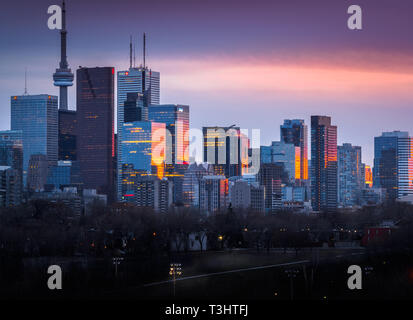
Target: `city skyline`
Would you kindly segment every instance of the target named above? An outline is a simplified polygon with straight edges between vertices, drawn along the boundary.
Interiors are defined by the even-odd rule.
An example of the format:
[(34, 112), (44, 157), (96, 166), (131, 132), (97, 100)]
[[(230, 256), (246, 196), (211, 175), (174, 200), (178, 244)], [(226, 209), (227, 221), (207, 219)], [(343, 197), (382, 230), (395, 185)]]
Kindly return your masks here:
[[(385, 131), (413, 131), (409, 118), (413, 98), (408, 92), (413, 83), (411, 51), (413, 46), (407, 39), (410, 22), (406, 13), (411, 5), (406, 1), (399, 1), (389, 9), (384, 3), (373, 7), (365, 1), (358, 1), (363, 10), (364, 28), (359, 32), (349, 31), (346, 27), (348, 1), (334, 5), (321, 0), (314, 7), (294, 1), (289, 4), (273, 4), (264, 0), (251, 11), (255, 22), (250, 31), (242, 19), (252, 7), (244, 2), (237, 2), (237, 11), (230, 0), (221, 6), (221, 10), (213, 15), (215, 24), (208, 22), (207, 15), (216, 4), (196, 4), (183, 1), (172, 6), (161, 0), (156, 5), (142, 4), (150, 17), (158, 9), (161, 16), (170, 14), (171, 22), (152, 22), (145, 15), (140, 22), (134, 22), (126, 8), (136, 8), (131, 1), (123, 1), (114, 5), (104, 1), (83, 3), (76, 1), (67, 1), (68, 55), (69, 66), (75, 71), (79, 66), (112, 65), (116, 71), (126, 70), (129, 64), (129, 35), (133, 34), (136, 50), (137, 65), (141, 63), (141, 38), (144, 31), (148, 32), (148, 66), (162, 73), (161, 85), (162, 91), (161, 102), (191, 105), (191, 128), (200, 128), (211, 125), (228, 125), (228, 120), (242, 128), (261, 129), (261, 146), (279, 140), (279, 126), (284, 119), (303, 119), (309, 124), (311, 115), (320, 114), (331, 116), (338, 129), (338, 144), (349, 143), (363, 147), (363, 162), (373, 166), (374, 137)], [(24, 29), (18, 26), (19, 22), (4, 16), (0, 39), (9, 44), (2, 51), (3, 61), (11, 61), (1, 67), (0, 108), (4, 114), (0, 122), (0, 129), (10, 129), (9, 100), (11, 95), (18, 95), (24, 92), (24, 67), (28, 68), (28, 94), (59, 94), (50, 77), (58, 64), (60, 32), (46, 28), (48, 1), (31, 2), (19, 1), (20, 19), (26, 19)], [(109, 11), (115, 21), (113, 30), (104, 29), (101, 21), (109, 17)], [(75, 87), (69, 87), (69, 109), (75, 108)], [(179, 9), (186, 5), (186, 19), (179, 19)], [(391, 18), (389, 24), (382, 21), (384, 15), (397, 18)], [(99, 14), (90, 10), (99, 4)], [(39, 32), (28, 34), (26, 28), (30, 28)], [(193, 26), (193, 31), (186, 30), (187, 23)], [(11, 8), (17, 10), (17, 4), (7, 4)], [(253, 109), (254, 115), (250, 114), (251, 104), (256, 104)], [(216, 120), (218, 109), (223, 116)], [(307, 36), (319, 34), (308, 41)], [(251, 89), (256, 99), (251, 100)], [(91, 22), (96, 28), (87, 28)], [(219, 27), (223, 32), (217, 36)]]

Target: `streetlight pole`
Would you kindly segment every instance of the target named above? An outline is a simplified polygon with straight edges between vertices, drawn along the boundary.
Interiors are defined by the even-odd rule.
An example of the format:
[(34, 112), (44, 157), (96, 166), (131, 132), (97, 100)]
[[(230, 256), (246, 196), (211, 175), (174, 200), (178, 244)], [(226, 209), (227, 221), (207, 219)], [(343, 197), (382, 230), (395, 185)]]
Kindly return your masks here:
[(170, 267), (169, 275), (172, 276), (173, 290), (173, 295), (175, 298), (176, 292), (176, 276), (181, 276), (182, 274), (182, 264), (180, 263), (172, 263), (171, 262)]

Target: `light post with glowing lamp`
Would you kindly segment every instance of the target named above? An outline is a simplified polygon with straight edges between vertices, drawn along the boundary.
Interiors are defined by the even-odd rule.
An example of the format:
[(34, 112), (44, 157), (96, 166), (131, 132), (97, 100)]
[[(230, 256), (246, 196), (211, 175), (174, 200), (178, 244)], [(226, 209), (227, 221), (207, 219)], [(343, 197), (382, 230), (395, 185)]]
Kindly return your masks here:
[(182, 264), (180, 263), (171, 263), (170, 265), (169, 274), (173, 279), (173, 295), (175, 298), (176, 288), (176, 279), (177, 275), (178, 277), (182, 275)]

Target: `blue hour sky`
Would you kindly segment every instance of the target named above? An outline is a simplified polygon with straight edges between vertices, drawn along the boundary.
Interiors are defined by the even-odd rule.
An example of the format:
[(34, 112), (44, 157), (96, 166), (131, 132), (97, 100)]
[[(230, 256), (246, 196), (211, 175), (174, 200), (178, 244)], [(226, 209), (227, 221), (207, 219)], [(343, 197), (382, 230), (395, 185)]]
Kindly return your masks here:
[[(131, 33), (137, 42), (136, 53), (137, 64), (142, 60), (141, 34), (146, 31), (148, 39), (148, 63), (152, 69), (161, 72), (161, 103), (190, 104), (191, 127), (236, 124), (245, 129), (261, 129), (261, 140), (263, 145), (279, 138), (279, 125), (287, 118), (304, 118), (309, 125), (310, 115), (330, 115), (337, 126), (339, 144), (346, 142), (363, 146), (363, 162), (373, 163), (373, 138), (383, 131), (402, 130), (413, 132), (413, 39), (413, 2), (408, 0), (252, 0), (155, 0), (147, 1), (67, 0), (68, 60), (73, 72), (80, 66), (113, 66), (120, 71), (129, 66), (129, 37)], [(58, 89), (52, 84), (52, 75), (59, 62), (59, 32), (47, 28), (47, 7), (61, 2), (52, 0), (16, 0), (3, 3), (0, 13), (0, 129), (8, 129), (10, 125), (10, 96), (24, 93), (24, 69), (28, 68), (28, 90), (30, 94), (46, 93), (58, 95)], [(363, 11), (363, 30), (352, 31), (347, 28), (347, 8), (352, 4), (359, 4)], [(69, 106), (75, 110), (75, 85), (69, 89)]]

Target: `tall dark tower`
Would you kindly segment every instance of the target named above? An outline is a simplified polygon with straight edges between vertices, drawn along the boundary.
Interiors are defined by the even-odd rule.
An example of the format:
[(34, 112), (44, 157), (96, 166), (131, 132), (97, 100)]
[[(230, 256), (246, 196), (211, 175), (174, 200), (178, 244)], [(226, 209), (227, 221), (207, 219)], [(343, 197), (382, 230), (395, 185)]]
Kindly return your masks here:
[(333, 211), (337, 209), (337, 136), (337, 126), (331, 125), (331, 118), (327, 116), (311, 116), (311, 181), (312, 207), (314, 211)]
[(69, 67), (68, 69), (68, 65), (66, 53), (66, 38), (67, 34), (66, 27), (66, 18), (65, 1), (63, 1), (62, 8), (62, 28), (60, 33), (61, 35), (61, 57), (59, 67), (53, 75), (54, 85), (60, 87), (60, 91), (59, 110), (68, 110), (68, 104), (67, 87), (73, 85), (74, 76)]

